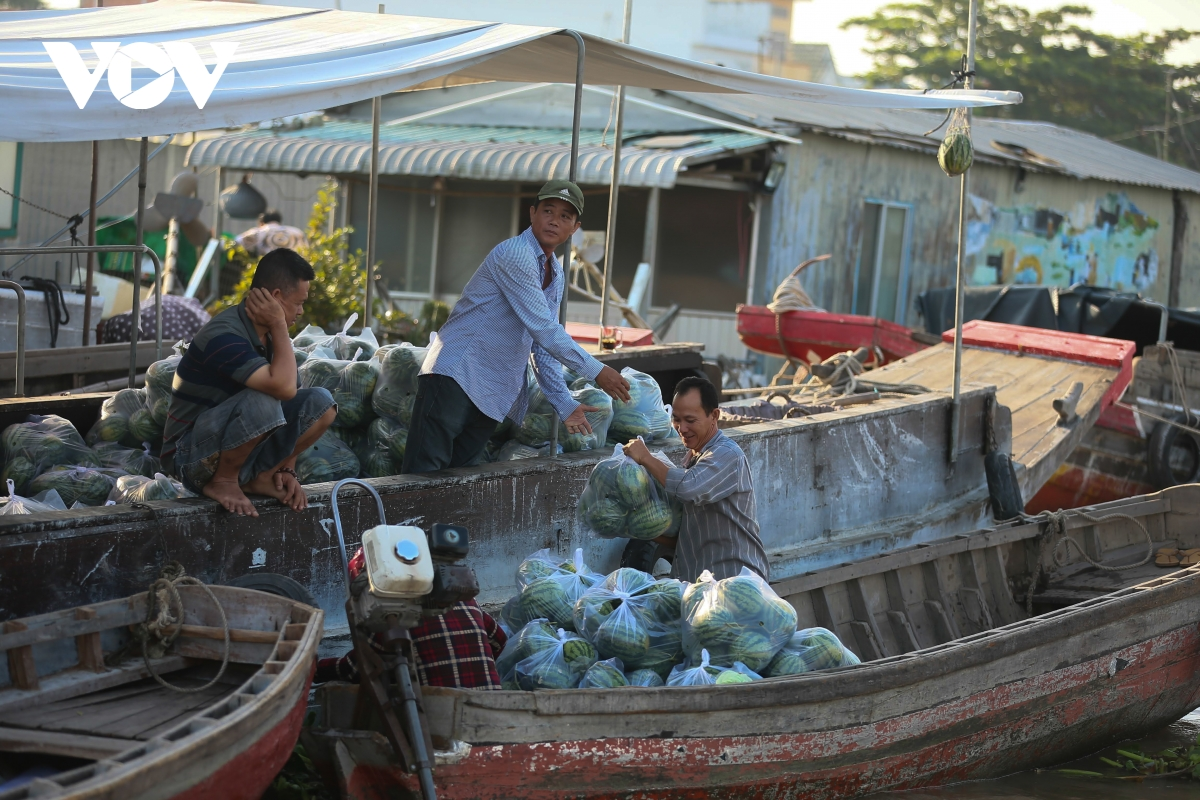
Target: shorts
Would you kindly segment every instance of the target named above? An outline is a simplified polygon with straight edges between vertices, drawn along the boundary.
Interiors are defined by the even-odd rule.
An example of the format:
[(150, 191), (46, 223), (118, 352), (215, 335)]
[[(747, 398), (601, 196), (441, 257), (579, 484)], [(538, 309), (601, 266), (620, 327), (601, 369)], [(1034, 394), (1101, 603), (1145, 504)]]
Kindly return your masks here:
[(215, 473), (221, 452), (234, 449), (265, 433), (269, 433), (254, 449), (241, 468), (238, 481), (242, 485), (289, 458), (301, 436), (334, 405), (331, 393), (323, 388), (299, 388), (293, 399), (281, 401), (256, 390), (244, 389), (215, 407), (202, 412), (189, 430), (179, 438), (173, 464), (176, 474), (189, 491), (199, 494)]

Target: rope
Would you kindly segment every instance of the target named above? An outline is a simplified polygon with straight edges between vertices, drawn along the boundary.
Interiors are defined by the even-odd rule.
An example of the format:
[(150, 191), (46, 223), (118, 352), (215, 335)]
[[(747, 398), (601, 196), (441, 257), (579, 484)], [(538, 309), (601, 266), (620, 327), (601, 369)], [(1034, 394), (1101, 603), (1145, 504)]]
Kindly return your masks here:
[[(151, 676), (163, 687), (176, 692), (189, 694), (204, 691), (217, 683), (226, 671), (230, 658), (230, 626), (223, 608), (209, 587), (194, 577), (187, 576), (183, 567), (179, 562), (173, 561), (162, 569), (160, 576), (148, 589), (147, 617), (145, 622), (138, 626), (136, 635), (142, 642), (142, 651), (145, 665)], [(170, 649), (183, 627), (183, 606), (177, 587), (183, 585), (198, 585), (214, 604), (221, 618), (224, 637), (224, 649), (221, 667), (215, 676), (201, 687), (185, 688), (170, 684), (155, 672), (150, 662), (152, 649), (159, 658)], [(176, 613), (172, 614), (172, 608), (178, 609)]]
[[(1045, 522), (1045, 529), (1039, 536), (1040, 544), (1032, 581), (1027, 591), (1026, 608), (1028, 616), (1033, 616), (1033, 596), (1043, 572), (1043, 561), (1048, 553), (1052, 555), (1056, 568), (1067, 566), (1071, 546), (1075, 548), (1081, 558), (1094, 567), (1106, 572), (1120, 572), (1140, 567), (1150, 562), (1154, 555), (1153, 540), (1148, 530), (1140, 519), (1124, 513), (1115, 513), (1102, 517), (1095, 517), (1083, 511), (1066, 512), (1061, 509), (1057, 511), (1044, 511), (1035, 516), (1022, 515), (1023, 522)], [(1124, 519), (1133, 522), (1145, 535), (1148, 548), (1146, 556), (1138, 563), (1120, 566), (1107, 565), (1090, 558), (1080, 545), (1066, 534), (1066, 521), (1068, 513), (1080, 516), (1092, 523), (1098, 524), (1115, 519)]]
[[(951, 81), (935, 90), (940, 91), (954, 87), (964, 83), (968, 77), (975, 77), (976, 71), (967, 69), (967, 59), (964, 54), (961, 58), (959, 70), (950, 70)], [(929, 131), (925, 132), (924, 136), (930, 136), (942, 128), (950, 119), (952, 114), (955, 109), (948, 109), (944, 117), (939, 125)], [(926, 94), (934, 89), (927, 88), (921, 94)]]
[(1172, 385), (1174, 398), (1181, 406), (1187, 424), (1192, 424), (1194, 416), (1191, 412), (1186, 387), (1182, 374), (1182, 370), (1179, 364), (1177, 354), (1172, 342), (1163, 342), (1158, 345), (1166, 351), (1172, 370)]
[(47, 313), (50, 332), (50, 348), (56, 348), (59, 326), (69, 324), (70, 316), (61, 287), (56, 280), (38, 277), (23, 276), (22, 280), (28, 281), (33, 289), (42, 292)]

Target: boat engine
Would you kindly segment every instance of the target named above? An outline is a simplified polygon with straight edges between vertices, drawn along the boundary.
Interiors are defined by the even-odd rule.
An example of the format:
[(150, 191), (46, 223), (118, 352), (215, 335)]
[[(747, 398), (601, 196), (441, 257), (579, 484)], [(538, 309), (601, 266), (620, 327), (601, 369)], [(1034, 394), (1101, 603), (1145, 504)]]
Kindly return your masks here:
[[(442, 614), (457, 602), (474, 598), (480, 589), (473, 569), (461, 562), (468, 554), (468, 532), (463, 526), (435, 524), (428, 533), (416, 526), (387, 524), (381, 499), (373, 487), (358, 479), (345, 479), (334, 485), (331, 501), (347, 586), (346, 612), (360, 674), (359, 692), (354, 717), (354, 728), (367, 729), (373, 719), (381, 721), (386, 736), (406, 770), (418, 775), (424, 800), (434, 800), (436, 793), (432, 778), (433, 749), (412, 656), (412, 642), (409, 631), (424, 618)], [(362, 533), (362, 559), (348, 560), (337, 499), (340, 488), (355, 483), (368, 491), (376, 501), (381, 524)]]

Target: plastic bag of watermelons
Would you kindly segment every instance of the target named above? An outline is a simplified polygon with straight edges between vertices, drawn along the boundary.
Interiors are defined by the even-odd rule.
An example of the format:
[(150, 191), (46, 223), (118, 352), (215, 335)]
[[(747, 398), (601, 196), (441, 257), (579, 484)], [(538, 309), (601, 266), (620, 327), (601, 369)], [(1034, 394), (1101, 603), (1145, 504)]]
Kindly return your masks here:
[[(681, 519), (681, 513), (678, 507), (674, 509), (662, 486), (656, 482), (646, 469), (624, 455), (623, 445), (617, 444), (611, 457), (600, 461), (593, 470), (577, 505), (577, 520), (581, 527), (601, 538), (627, 538), (643, 540), (652, 540), (678, 529)], [(653, 454), (665, 463), (672, 465), (661, 453)]]
[(590, 688), (617, 688), (629, 686), (630, 684), (624, 673), (624, 666), (618, 657), (595, 662), (584, 674), (577, 688), (583, 689)]
[(630, 568), (621, 568), (606, 577), (603, 582), (584, 592), (574, 606), (574, 621), (576, 630), (593, 644), (602, 658), (620, 658), (629, 669), (652, 669), (664, 676), (682, 656), (681, 604), (684, 583), (669, 579), (658, 581), (646, 573)]
[(660, 387), (655, 378), (626, 366), (620, 373), (629, 383), (630, 401), (613, 400), (613, 416), (607, 434), (608, 442), (614, 444), (627, 442), (640, 436), (647, 442), (677, 439), (678, 435), (672, 427), (670, 413), (664, 404)]
[(576, 452), (599, 449), (606, 444), (609, 425), (613, 415), (612, 407), (613, 401), (611, 397), (601, 390), (590, 384), (585, 384), (571, 391), (572, 398), (579, 403), (596, 408), (596, 411), (585, 412), (585, 417), (593, 429), (591, 433), (569, 433), (565, 425), (560, 422), (558, 437), (564, 452)]
[(310, 324), (292, 339), (293, 350), (301, 350), (312, 356), (316, 348), (323, 348), (331, 353), (333, 358), (339, 360), (370, 360), (379, 348), (379, 342), (370, 328), (363, 328), (360, 334), (353, 335), (348, 332), (360, 315), (352, 313), (340, 332), (333, 334), (328, 334), (320, 327)]
[(26, 422), (9, 425), (0, 436), (3, 453), (4, 468), (0, 475), (0, 480), (13, 479), (18, 494), (23, 494), (34, 478), (54, 466), (71, 465), (99, 467), (100, 463), (95, 454), (86, 444), (70, 421), (55, 415), (30, 415)]
[(22, 496), (16, 491), (13, 479), (7, 479), (4, 484), (7, 490), (7, 497), (0, 497), (0, 516), (9, 515), (24, 515), (48, 511), (61, 510), (66, 508), (61, 502), (57, 505), (40, 502), (32, 498)]
[(50, 490), (55, 490), (66, 506), (70, 506), (78, 502), (86, 506), (94, 506), (103, 505), (111, 493), (117, 479), (112, 470), (102, 470), (79, 466), (65, 466), (60, 465), (51, 468), (29, 482), (28, 492), (35, 495)]
[(428, 348), (417, 347), (406, 342), (389, 349), (380, 359), (380, 376), (371, 400), (375, 413), (382, 417), (390, 417), (406, 425), (410, 422), (421, 369), (428, 353)]
[(295, 467), (298, 481), (302, 484), (323, 483), (358, 477), (360, 473), (360, 462), (354, 450), (330, 431), (326, 430), (313, 445), (298, 455)]
[(195, 497), (192, 493), (185, 489), (180, 482), (160, 473), (156, 473), (152, 479), (137, 475), (129, 475), (117, 478), (108, 499), (114, 503), (121, 504)]
[(526, 558), (519, 566), (516, 573), (517, 593), (502, 610), (502, 617), (510, 627), (519, 628), (532, 619), (544, 618), (554, 625), (574, 631), (574, 609), (576, 601), (587, 591), (604, 580), (604, 576), (594, 572), (584, 563), (582, 547), (575, 551), (573, 559), (566, 560), (554, 555), (547, 549), (540, 550)]
[(173, 383), (177, 367), (187, 346), (185, 342), (179, 341), (173, 346), (174, 354), (167, 358), (154, 362), (147, 368), (145, 380), (146, 406), (158, 428), (165, 426), (173, 390)]
[(151, 453), (149, 443), (144, 443), (140, 448), (129, 448), (117, 442), (100, 442), (91, 447), (102, 467), (112, 470), (119, 470), (124, 473), (151, 477), (162, 469), (160, 460)]
[(575, 634), (553, 626), (544, 619), (528, 622), (513, 638), (509, 639), (497, 662), (497, 669), (500, 674), (503, 688), (528, 690), (541, 689), (567, 689), (577, 687), (582, 676), (597, 659), (596, 650), (590, 643)]
[(764, 670), (775, 655), (796, 632), (797, 616), (791, 605), (777, 596), (766, 582), (744, 566), (740, 575), (716, 581), (707, 569), (695, 583), (685, 589), (682, 599), (683, 637), (684, 651), (695, 661), (701, 649), (708, 649), (714, 664), (730, 666), (738, 660), (754, 671)]
[(660, 687), (665, 685), (663, 677), (659, 675), (656, 671), (648, 669), (630, 670), (625, 676), (629, 686), (634, 687)]
[(859, 665), (861, 660), (842, 643), (836, 635), (825, 628), (816, 627), (798, 630), (776, 655), (767, 666), (764, 674), (770, 677), (799, 674), (838, 667)]
[(366, 477), (384, 477), (400, 474), (405, 452), (408, 435), (408, 428), (395, 420), (385, 417), (379, 417), (371, 422), (365, 439), (358, 451), (362, 474)]
[(126, 389), (116, 392), (101, 404), (100, 415), (85, 437), (86, 443), (90, 445), (119, 442), (131, 447), (141, 444), (134, 441), (129, 429), (130, 418), (135, 413), (145, 410), (146, 402), (146, 389)]
[(674, 668), (667, 680), (667, 686), (679, 686), (728, 685), (746, 683), (762, 680), (762, 676), (750, 669), (740, 662), (735, 662), (732, 667), (724, 667), (711, 663), (711, 657), (707, 650), (702, 649), (697, 663), (689, 659)]
[(347, 428), (364, 427), (374, 416), (372, 397), (379, 375), (379, 362), (374, 360), (340, 359), (330, 359), (312, 354), (298, 369), (301, 385), (306, 388), (321, 387), (330, 391), (337, 406), (336, 426)]

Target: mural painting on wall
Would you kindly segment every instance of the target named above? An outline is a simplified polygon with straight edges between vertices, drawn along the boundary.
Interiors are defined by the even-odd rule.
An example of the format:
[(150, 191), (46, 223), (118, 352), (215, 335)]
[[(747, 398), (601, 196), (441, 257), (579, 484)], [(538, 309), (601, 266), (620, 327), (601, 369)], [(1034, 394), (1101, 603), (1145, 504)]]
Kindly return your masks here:
[(1082, 201), (1070, 212), (1035, 206), (1008, 208), (997, 207), (981, 197), (971, 196), (967, 237), (967, 255), (975, 257), (971, 280), (974, 285), (1033, 284), (1068, 286), (1078, 283), (1109, 287), (1123, 291), (1143, 292), (1156, 281), (1159, 261), (1155, 245), (1159, 222), (1140, 211), (1123, 192), (1106, 194), (1091, 208)]

